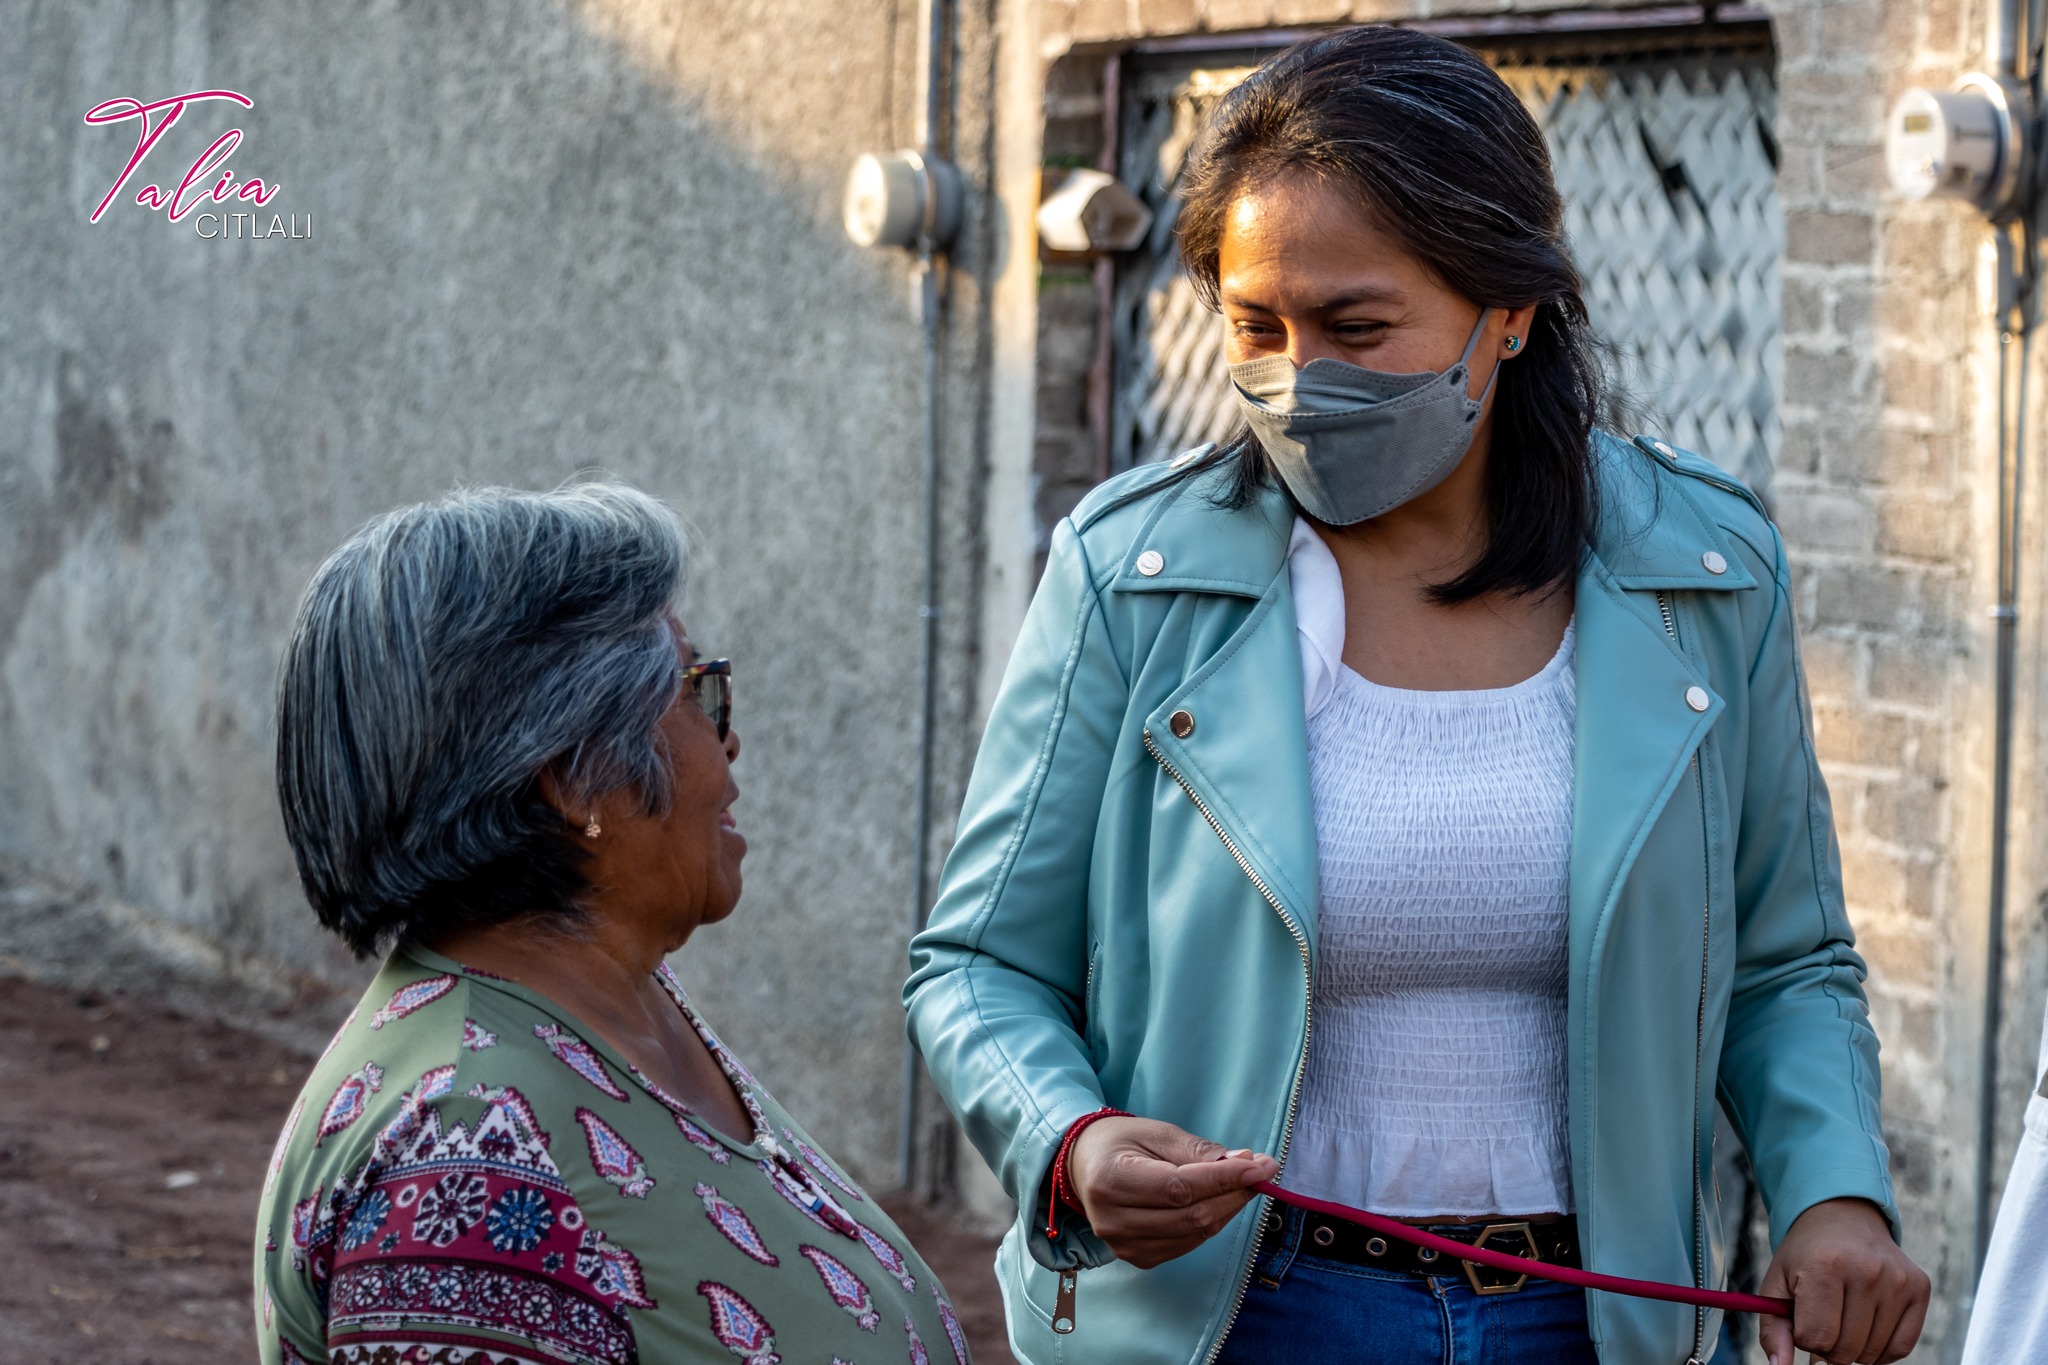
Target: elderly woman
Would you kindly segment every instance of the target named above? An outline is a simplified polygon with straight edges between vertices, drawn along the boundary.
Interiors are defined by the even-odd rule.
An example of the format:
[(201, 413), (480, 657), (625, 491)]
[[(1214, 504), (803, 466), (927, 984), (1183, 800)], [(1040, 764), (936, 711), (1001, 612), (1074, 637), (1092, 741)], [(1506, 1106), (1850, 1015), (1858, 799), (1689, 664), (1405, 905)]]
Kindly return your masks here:
[(968, 1360), (944, 1290), (898, 1229), (756, 1081), (692, 1006), (664, 959), (737, 905), (746, 843), (736, 824), (728, 662), (699, 659), (672, 607), (684, 577), (685, 542), (673, 513), (624, 486), (592, 484), (544, 494), (484, 490), (401, 510), (362, 529), (320, 569), (303, 602), (280, 679), (278, 781), (286, 827), (314, 913), (359, 955), (386, 953), (384, 964), (306, 1084), (278, 1142), (258, 1216), (255, 1303), (263, 1361), (534, 1363)]

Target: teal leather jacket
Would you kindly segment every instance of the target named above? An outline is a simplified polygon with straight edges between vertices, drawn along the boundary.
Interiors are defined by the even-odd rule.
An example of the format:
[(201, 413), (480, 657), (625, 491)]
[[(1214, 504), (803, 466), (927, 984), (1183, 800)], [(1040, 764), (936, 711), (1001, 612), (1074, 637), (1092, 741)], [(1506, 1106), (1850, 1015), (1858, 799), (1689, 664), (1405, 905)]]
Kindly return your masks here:
[[(1055, 530), (1046, 569), (985, 733), (929, 927), (911, 943), (909, 1027), (945, 1100), (1020, 1208), (997, 1258), (1015, 1354), (1031, 1364), (1190, 1365), (1213, 1358), (1244, 1295), (1263, 1199), (1195, 1251), (1149, 1271), (1122, 1262), (1073, 1214), (1047, 1239), (1045, 1177), (1067, 1125), (1106, 1104), (1224, 1143), (1286, 1157), (1309, 1043), (1319, 900), (1300, 663), (1286, 554), (1293, 512), (1277, 489), (1242, 511), (1217, 506), (1215, 470), (1184, 479), (1151, 465), (1108, 482)], [(1801, 1211), (1833, 1196), (1865, 1197), (1897, 1220), (1879, 1116), (1878, 1051), (1844, 908), (1829, 801), (1815, 760), (1782, 543), (1753, 496), (1706, 461), (1656, 442), (1595, 436), (1602, 523), (1575, 583), (1577, 719), (1569, 890), (1569, 1120), (1572, 1180), (1586, 1266), (1607, 1273), (1721, 1287), (1730, 1261), (1712, 1169), (1717, 1097), (1749, 1151), (1777, 1240)], [(1717, 1314), (1595, 1292), (1589, 1322), (1604, 1365), (1672, 1365), (1709, 1355)], [(1060, 1267), (1079, 1267), (1071, 1333), (1051, 1330)]]

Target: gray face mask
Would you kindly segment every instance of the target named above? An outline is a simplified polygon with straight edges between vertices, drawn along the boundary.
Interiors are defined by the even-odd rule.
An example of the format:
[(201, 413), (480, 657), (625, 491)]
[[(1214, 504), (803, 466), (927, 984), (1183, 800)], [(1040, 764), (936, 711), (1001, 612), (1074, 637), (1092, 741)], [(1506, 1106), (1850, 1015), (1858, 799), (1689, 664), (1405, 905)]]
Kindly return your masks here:
[(1350, 525), (1376, 517), (1436, 487), (1451, 474), (1471, 445), (1475, 425), (1499, 372), (1499, 361), (1479, 400), (1468, 397), (1469, 364), (1490, 310), (1483, 310), (1459, 361), (1441, 373), (1388, 374), (1320, 358), (1297, 371), (1286, 355), (1270, 356), (1229, 366), (1241, 411), (1291, 493), (1310, 517), (1329, 525)]

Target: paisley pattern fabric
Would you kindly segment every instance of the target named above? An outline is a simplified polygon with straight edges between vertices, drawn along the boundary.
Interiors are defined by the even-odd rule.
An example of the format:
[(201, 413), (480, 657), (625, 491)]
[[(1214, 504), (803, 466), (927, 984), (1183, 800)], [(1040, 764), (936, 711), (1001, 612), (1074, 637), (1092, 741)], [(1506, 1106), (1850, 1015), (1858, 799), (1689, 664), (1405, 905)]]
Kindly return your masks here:
[(900, 1232), (717, 1040), (665, 968), (660, 981), (731, 1080), (755, 1131), (742, 1142), (649, 1081), (558, 1006), (519, 985), (417, 949), (401, 949), (385, 964), (285, 1118), (259, 1214), (255, 1258), (256, 1328), (264, 1365), (362, 1365), (443, 1359), (509, 1365), (929, 1360), (926, 1342), (946, 1342), (964, 1365), (965, 1342), (935, 1277)]

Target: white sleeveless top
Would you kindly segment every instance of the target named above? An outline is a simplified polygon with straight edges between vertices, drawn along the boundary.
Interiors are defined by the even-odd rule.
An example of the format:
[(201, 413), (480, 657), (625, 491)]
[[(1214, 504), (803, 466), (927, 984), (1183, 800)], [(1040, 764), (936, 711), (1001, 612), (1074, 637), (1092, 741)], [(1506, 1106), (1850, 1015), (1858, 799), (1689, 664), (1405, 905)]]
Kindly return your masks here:
[[(1308, 745), (1322, 890), (1310, 1054), (1284, 1181), (1292, 1189), (1395, 1217), (1571, 1212), (1566, 1090), (1567, 903), (1575, 717), (1574, 630), (1541, 672), (1511, 687), (1476, 691), (1417, 691), (1380, 686), (1342, 666), (1342, 586), (1326, 545), (1299, 526), (1293, 563), (1309, 710)], [(1334, 649), (1329, 636), (1331, 584), (1336, 584)]]

